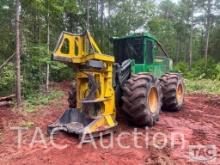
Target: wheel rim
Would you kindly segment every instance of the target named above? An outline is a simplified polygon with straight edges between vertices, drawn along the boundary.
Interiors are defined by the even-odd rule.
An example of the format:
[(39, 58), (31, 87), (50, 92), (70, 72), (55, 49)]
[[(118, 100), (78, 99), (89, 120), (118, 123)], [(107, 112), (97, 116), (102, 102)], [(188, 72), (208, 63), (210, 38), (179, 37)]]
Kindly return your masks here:
[(176, 91), (176, 96), (178, 104), (182, 104), (183, 100), (184, 95), (183, 97), (184, 93), (183, 86), (180, 82), (180, 84), (178, 84)]
[(158, 107), (158, 92), (156, 88), (154, 87), (153, 86), (150, 90), (148, 97), (147, 103), (148, 103), (149, 108), (152, 113), (155, 113), (157, 111)]

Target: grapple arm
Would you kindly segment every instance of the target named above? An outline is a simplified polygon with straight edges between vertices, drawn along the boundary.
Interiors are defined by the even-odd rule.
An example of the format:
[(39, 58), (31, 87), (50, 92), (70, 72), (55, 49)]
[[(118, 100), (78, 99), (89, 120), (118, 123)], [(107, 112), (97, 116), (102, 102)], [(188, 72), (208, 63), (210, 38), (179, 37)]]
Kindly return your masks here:
[(53, 132), (56, 128), (64, 130), (68, 132), (79, 134), (85, 134), (101, 132), (114, 128), (117, 124), (115, 117), (115, 93), (113, 87), (113, 71), (114, 57), (109, 55), (102, 54), (98, 46), (95, 41), (92, 37), (88, 31), (83, 34), (74, 34), (66, 32), (62, 32), (59, 39), (51, 59), (58, 61), (75, 65), (76, 70), (76, 108), (68, 110), (64, 114), (58, 121), (48, 127), (49, 132)]
[(86, 55), (87, 56), (94, 54), (102, 54), (102, 53), (99, 48), (95, 41), (88, 31), (83, 34), (74, 34), (67, 32), (62, 32), (60, 36), (54, 51), (52, 55), (52, 59), (57, 61), (74, 63), (78, 63), (85, 62)]

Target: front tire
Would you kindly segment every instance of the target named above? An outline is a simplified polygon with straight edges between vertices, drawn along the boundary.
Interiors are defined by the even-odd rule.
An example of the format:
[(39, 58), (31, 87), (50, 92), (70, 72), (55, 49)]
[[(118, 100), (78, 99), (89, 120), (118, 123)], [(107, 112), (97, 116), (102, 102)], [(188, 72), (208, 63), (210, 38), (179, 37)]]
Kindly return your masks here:
[(162, 106), (162, 110), (167, 111), (171, 111), (173, 112), (180, 111), (182, 107), (184, 99), (184, 84), (183, 79), (181, 75), (177, 73), (165, 73), (160, 79), (161, 88), (163, 93), (163, 97), (162, 102), (163, 102)]
[(123, 88), (123, 94), (122, 99), (123, 103), (122, 110), (124, 113), (127, 120), (133, 124), (137, 126), (153, 126), (159, 119), (159, 114), (161, 106), (160, 86), (159, 81), (156, 80), (151, 74), (147, 73), (138, 73), (140, 74), (132, 75), (131, 77), (127, 82)]

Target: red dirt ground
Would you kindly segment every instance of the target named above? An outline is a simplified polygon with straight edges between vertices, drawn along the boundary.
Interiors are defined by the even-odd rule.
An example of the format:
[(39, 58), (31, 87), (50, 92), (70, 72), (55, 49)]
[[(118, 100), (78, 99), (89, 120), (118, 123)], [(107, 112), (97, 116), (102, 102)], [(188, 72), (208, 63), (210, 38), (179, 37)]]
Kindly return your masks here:
[[(128, 126), (124, 121), (119, 120), (119, 125), (116, 132), (113, 136), (113, 147), (107, 148), (101, 148), (100, 139), (96, 139), (95, 144), (85, 144), (80, 149), (79, 140), (75, 137), (62, 133), (55, 136), (54, 142), (58, 144), (64, 144), (68, 146), (64, 149), (60, 150), (55, 148), (50, 142), (46, 134), (47, 125), (57, 119), (67, 107), (67, 95), (61, 99), (51, 102), (48, 106), (44, 107), (33, 113), (25, 113), (20, 110), (16, 110), (8, 107), (0, 108), (0, 164), (7, 164), (12, 165), (16, 164), (29, 165), (53, 164), (58, 165), (80, 165), (84, 164), (109, 165), (128, 165), (132, 164), (136, 165), (153, 164), (175, 164), (179, 165), (184, 164), (206, 164), (208, 163), (189, 162), (189, 150), (188, 145), (193, 144), (216, 145), (217, 151), (217, 160), (211, 164), (220, 164), (220, 156), (219, 152), (220, 146), (220, 96), (194, 94), (186, 95), (183, 110), (177, 113), (171, 113), (163, 112), (157, 125), (148, 129), (138, 128), (138, 132), (143, 133), (138, 136), (138, 144), (142, 146), (142, 148), (136, 148), (134, 145), (132, 133), (134, 129), (132, 126)], [(167, 144), (164, 148), (159, 149), (152, 145), (153, 139), (153, 135), (160, 133), (158, 132), (166, 134), (168, 138)], [(17, 144), (18, 138), (18, 132), (9, 128), (22, 126), (22, 123), (27, 123), (29, 122), (33, 122), (35, 126), (23, 131), (22, 136), (22, 144), (19, 148)], [(45, 139), (46, 144), (36, 142), (33, 146), (30, 145), (36, 127), (41, 128), (43, 135), (37, 134), (37, 141), (41, 138)], [(172, 133), (182, 133), (184, 136), (184, 145), (182, 149), (181, 146), (182, 142), (180, 138), (176, 138), (174, 147), (170, 147), (172, 142), (171, 135)], [(58, 87), (67, 93), (67, 89), (69, 89), (69, 83), (64, 83)], [(164, 141), (162, 136), (157, 136), (156, 141), (157, 144), (163, 144)], [(116, 141), (120, 138), (123, 146), (129, 146), (129, 148), (121, 148)], [(110, 136), (105, 136), (103, 141), (107, 145), (110, 140)], [(120, 136), (120, 132), (127, 132), (131, 135)]]

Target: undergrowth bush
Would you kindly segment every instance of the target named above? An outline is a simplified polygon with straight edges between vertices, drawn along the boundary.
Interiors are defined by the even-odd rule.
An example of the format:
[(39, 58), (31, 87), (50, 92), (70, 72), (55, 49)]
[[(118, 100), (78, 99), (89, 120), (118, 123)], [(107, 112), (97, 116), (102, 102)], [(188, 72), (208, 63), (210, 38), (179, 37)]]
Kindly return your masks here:
[(26, 99), (28, 96), (33, 94), (34, 93), (39, 90), (41, 85), (45, 84), (46, 70), (46, 66), (47, 60), (48, 62), (50, 58), (49, 57), (47, 54), (47, 49), (46, 44), (42, 44), (28, 43), (25, 50), (24, 49), (24, 53), (22, 56), (22, 61), (21, 65), (23, 78), (22, 83), (22, 93)]
[(211, 79), (213, 80), (217, 78), (218, 72), (216, 66), (217, 68), (217, 64), (214, 61), (213, 59), (209, 59), (206, 65), (205, 60), (199, 60), (195, 63), (193, 64), (192, 69), (192, 74), (194, 78), (205, 79)]
[(9, 63), (8, 65), (3, 68), (3, 70), (1, 70), (0, 75), (1, 76), (0, 81), (0, 96), (3, 96), (8, 95), (14, 92), (15, 86), (15, 69), (12, 63)]
[(181, 62), (175, 65), (174, 70), (177, 72), (181, 72), (183, 75), (185, 80), (186, 90), (189, 92), (211, 93), (214, 94), (220, 94), (220, 64), (216, 64), (214, 60), (210, 59), (209, 59), (207, 63), (207, 66), (204, 60), (199, 60), (193, 63), (191, 71), (189, 71), (188, 64), (184, 62)]
[(206, 65), (204, 58), (193, 63), (191, 71), (189, 69), (188, 64), (184, 62), (180, 62), (175, 65), (174, 67), (174, 71), (181, 72), (184, 76), (185, 77), (191, 79), (207, 79), (216, 80), (214, 79), (220, 80), (220, 64), (216, 64), (214, 60), (213, 59), (209, 59)]
[(59, 62), (54, 62), (50, 60), (52, 55), (48, 55), (47, 50), (47, 45), (45, 44), (33, 44), (33, 43), (27, 47), (29, 48), (25, 50), (25, 54), (22, 59), (22, 69), (23, 79), (22, 84), (23, 90), (22, 88), (22, 93), (27, 99), (35, 93), (39, 91), (41, 87), (45, 85), (46, 79), (46, 73), (47, 63), (51, 64), (50, 65), (50, 81), (60, 82), (61, 81), (68, 80), (72, 79), (73, 75), (73, 70), (66, 65), (65, 65)]
[(48, 105), (49, 102), (55, 99), (57, 99), (57, 100), (61, 98), (64, 94), (64, 92), (55, 90), (53, 90), (49, 93), (36, 93), (28, 95), (24, 103), (24, 110), (28, 112), (33, 112), (37, 110), (35, 109), (40, 107), (38, 106), (44, 106)]
[(198, 80), (200, 79), (185, 79), (184, 82), (185, 80), (186, 91), (189, 92), (205, 93), (216, 94), (220, 94), (220, 81), (218, 80), (202, 79)]
[(174, 67), (174, 72), (178, 72), (182, 73), (184, 77), (189, 77), (187, 78), (192, 77), (193, 77), (192, 73), (190, 71), (189, 73), (189, 68), (187, 63), (183, 62), (181, 62), (177, 63)]
[(220, 80), (220, 63), (216, 65), (217, 76), (216, 77), (217, 80)]
[(62, 63), (58, 62), (51, 62), (51, 63), (50, 67), (51, 65), (50, 79), (51, 81), (60, 82), (66, 80), (72, 80), (74, 76), (74, 72), (73, 69), (66, 65)]

